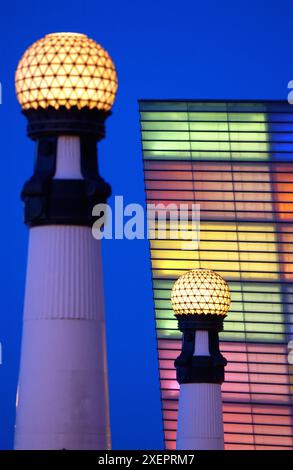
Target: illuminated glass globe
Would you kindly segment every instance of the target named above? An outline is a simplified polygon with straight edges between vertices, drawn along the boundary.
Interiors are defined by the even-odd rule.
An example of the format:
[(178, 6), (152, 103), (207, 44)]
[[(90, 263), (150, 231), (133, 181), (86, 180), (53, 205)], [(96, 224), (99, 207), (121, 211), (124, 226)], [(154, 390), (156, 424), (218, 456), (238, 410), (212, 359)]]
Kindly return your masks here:
[(230, 302), (230, 291), (227, 283), (221, 276), (212, 270), (204, 269), (195, 269), (187, 272), (180, 276), (172, 288), (171, 301), (173, 309), (176, 315), (213, 315), (224, 316), (228, 313)]
[(56, 109), (63, 106), (69, 109), (73, 107), (95, 109), (109, 111), (112, 107), (117, 89), (117, 76), (114, 65), (108, 53), (97, 43), (83, 34), (73, 33), (55, 33), (47, 35), (36, 42), (26, 50), (18, 65), (15, 78), (16, 91), (18, 100), (24, 110), (52, 107)]

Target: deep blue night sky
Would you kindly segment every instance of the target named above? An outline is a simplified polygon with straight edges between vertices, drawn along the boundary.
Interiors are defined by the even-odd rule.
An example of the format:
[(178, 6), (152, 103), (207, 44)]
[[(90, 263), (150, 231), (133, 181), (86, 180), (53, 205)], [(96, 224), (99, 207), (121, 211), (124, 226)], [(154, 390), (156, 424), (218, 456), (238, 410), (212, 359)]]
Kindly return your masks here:
[[(288, 81), (293, 79), (293, 5), (292, 0), (242, 0), (238, 1), (196, 0), (101, 1), (95, 0), (29, 0), (6, 2), (1, 6), (0, 51), (0, 79), (2, 86), (3, 103), (0, 107), (1, 157), (1, 218), (0, 247), (1, 251), (0, 280), (1, 291), (0, 338), (3, 348), (3, 363), (0, 367), (0, 449), (12, 448), (16, 385), (17, 381), (27, 246), (27, 230), (22, 221), (22, 206), (19, 195), (23, 183), (32, 173), (34, 145), (25, 136), (25, 122), (14, 94), (14, 71), (23, 52), (33, 42), (48, 33), (62, 31), (83, 32), (103, 45), (109, 52), (117, 67), (119, 82), (118, 94), (113, 113), (107, 124), (107, 138), (99, 147), (101, 173), (112, 185), (114, 195), (123, 195), (126, 203), (144, 201), (144, 192), (139, 130), (138, 98), (227, 98), (286, 99)], [(150, 273), (147, 241), (106, 241), (103, 248), (104, 262), (110, 395), (113, 449), (160, 449), (163, 444)]]

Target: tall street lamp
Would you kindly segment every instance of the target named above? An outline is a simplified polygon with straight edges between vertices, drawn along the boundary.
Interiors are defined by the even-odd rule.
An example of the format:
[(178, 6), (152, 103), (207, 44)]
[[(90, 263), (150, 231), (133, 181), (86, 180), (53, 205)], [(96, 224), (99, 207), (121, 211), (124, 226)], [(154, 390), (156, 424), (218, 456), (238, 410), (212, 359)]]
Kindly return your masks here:
[(112, 190), (98, 172), (96, 143), (105, 136), (104, 125), (113, 104), (117, 88), (117, 78), (114, 65), (108, 53), (97, 43), (83, 34), (71, 33), (56, 33), (47, 35), (28, 48), (19, 62), (15, 78), (17, 98), (28, 121), (28, 136), (36, 142), (36, 154), (33, 175), (25, 184), (22, 193), (25, 209), (25, 222), (29, 228), (29, 243), (20, 370), (16, 418), (15, 449), (106, 449), (110, 447), (110, 432), (108, 402), (108, 392), (101, 249), (100, 242), (94, 239), (91, 232), (93, 205), (105, 201)]

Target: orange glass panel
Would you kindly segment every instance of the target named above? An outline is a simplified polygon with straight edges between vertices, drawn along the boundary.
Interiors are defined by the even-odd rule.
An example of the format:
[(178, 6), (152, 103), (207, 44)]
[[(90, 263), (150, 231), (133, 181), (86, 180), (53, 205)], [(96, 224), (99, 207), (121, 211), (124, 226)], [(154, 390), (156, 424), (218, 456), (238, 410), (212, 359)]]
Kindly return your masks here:
[[(284, 220), (293, 220), (293, 180), (292, 165), (277, 165), (275, 168), (276, 172), (274, 175), (274, 186), (276, 201), (277, 210), (279, 219)], [(278, 172), (280, 168), (283, 172)]]

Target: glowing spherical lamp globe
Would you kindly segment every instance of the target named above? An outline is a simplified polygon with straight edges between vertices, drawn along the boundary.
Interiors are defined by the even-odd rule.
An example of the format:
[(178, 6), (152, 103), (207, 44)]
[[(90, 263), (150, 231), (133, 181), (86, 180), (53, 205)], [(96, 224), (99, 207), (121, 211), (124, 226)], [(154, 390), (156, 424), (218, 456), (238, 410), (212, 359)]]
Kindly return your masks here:
[(173, 309), (176, 315), (215, 315), (224, 316), (228, 313), (230, 302), (230, 291), (227, 283), (219, 274), (211, 270), (205, 269), (193, 269), (183, 274), (175, 283), (172, 290), (171, 300)]
[(24, 110), (52, 107), (58, 109), (63, 106), (68, 109), (73, 107), (95, 109), (109, 111), (113, 105), (117, 89), (117, 77), (114, 64), (108, 53), (104, 48), (84, 34), (72, 33), (52, 33), (37, 41), (26, 50), (18, 65), (15, 78), (16, 92), (18, 100)]

